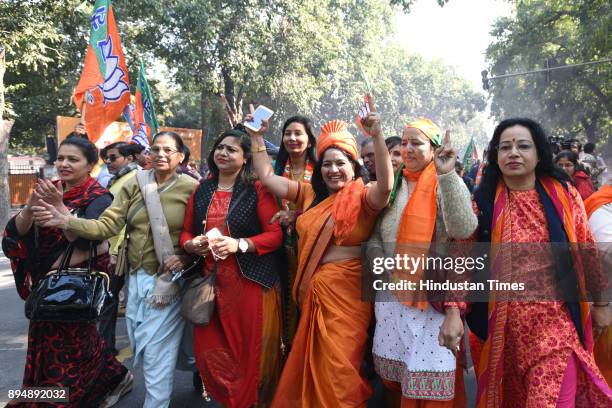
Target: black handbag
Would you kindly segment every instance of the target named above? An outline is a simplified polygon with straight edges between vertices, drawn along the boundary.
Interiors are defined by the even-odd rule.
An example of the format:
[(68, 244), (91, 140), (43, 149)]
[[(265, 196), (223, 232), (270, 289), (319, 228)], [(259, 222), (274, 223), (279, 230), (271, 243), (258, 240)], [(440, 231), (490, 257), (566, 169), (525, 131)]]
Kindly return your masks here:
[(27, 318), (33, 321), (80, 322), (92, 322), (101, 317), (112, 304), (112, 294), (109, 289), (110, 278), (107, 273), (93, 270), (97, 256), (97, 249), (95, 243), (90, 243), (88, 264), (87, 268), (68, 267), (75, 247), (70, 243), (63, 255), (58, 269), (50, 272), (37, 284), (25, 302), (25, 313)]

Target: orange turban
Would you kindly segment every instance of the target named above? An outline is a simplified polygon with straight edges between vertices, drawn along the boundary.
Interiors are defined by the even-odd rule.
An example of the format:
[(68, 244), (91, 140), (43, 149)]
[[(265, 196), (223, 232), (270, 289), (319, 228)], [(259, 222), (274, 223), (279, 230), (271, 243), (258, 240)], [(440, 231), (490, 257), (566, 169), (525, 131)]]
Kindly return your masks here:
[(358, 148), (357, 143), (353, 135), (348, 130), (348, 125), (346, 122), (339, 120), (335, 120), (328, 122), (322, 127), (320, 136), (317, 141), (317, 154), (320, 161), (324, 152), (329, 148), (333, 146), (337, 147), (347, 153), (356, 161), (358, 160)]

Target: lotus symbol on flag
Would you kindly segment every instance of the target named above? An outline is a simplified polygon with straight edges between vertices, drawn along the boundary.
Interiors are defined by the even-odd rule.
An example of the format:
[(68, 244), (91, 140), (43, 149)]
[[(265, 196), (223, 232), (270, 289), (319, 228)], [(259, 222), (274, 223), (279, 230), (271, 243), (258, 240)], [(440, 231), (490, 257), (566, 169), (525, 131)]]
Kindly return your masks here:
[(103, 94), (104, 104), (108, 101), (118, 101), (125, 92), (129, 92), (129, 85), (122, 79), (125, 77), (125, 73), (119, 66), (119, 59), (117, 55), (113, 55), (113, 48), (112, 39), (109, 35), (106, 40), (98, 42), (98, 47), (100, 47), (105, 64), (106, 72), (103, 85), (99, 86)]
[(133, 136), (132, 140), (137, 143), (145, 147), (148, 152), (150, 144), (149, 143), (146, 129), (146, 125), (142, 122), (139, 127), (138, 132)]

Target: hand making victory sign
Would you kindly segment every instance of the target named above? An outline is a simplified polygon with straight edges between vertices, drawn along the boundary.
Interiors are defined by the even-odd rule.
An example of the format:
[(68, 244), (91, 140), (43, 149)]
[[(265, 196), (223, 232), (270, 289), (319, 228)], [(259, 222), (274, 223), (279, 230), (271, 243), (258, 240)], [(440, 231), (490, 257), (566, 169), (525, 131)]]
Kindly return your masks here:
[(450, 139), (450, 130), (446, 130), (444, 139), (442, 145), (435, 150), (434, 155), (434, 162), (436, 169), (438, 175), (443, 175), (455, 170), (455, 164), (457, 156), (455, 151), (451, 144)]

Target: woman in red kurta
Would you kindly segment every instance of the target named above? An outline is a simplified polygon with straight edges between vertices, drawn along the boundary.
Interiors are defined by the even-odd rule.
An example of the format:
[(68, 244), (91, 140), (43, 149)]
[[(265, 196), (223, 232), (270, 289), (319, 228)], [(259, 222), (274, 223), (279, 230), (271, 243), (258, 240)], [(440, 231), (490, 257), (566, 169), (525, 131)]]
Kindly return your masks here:
[(583, 200), (585, 200), (594, 193), (595, 190), (590, 176), (583, 171), (578, 161), (578, 156), (575, 152), (569, 151), (561, 151), (555, 158), (555, 164), (564, 170), (571, 178), (573, 183)]
[[(245, 407), (269, 404), (280, 372), (280, 302), (277, 271), (272, 253), (282, 244), (282, 232), (278, 223), (269, 224), (278, 207), (274, 198), (259, 182), (253, 182), (250, 170), (250, 142), (243, 132), (232, 130), (223, 133), (214, 144), (209, 160), (212, 177), (202, 182), (190, 199), (180, 242), (187, 252), (205, 256), (203, 275), (211, 274), (217, 264), (215, 311), (208, 326), (194, 326), (194, 349), (197, 365), (206, 389), (213, 398), (227, 407)], [(209, 241), (204, 234), (216, 227), (223, 237)]]
[[(566, 175), (554, 167), (551, 153), (542, 127), (530, 119), (510, 119), (498, 124), (489, 146), (489, 155), (482, 182), (474, 197), (479, 221), (478, 240), (491, 243), (489, 279), (524, 284), (524, 289), (509, 293), (491, 288), (488, 304), (474, 304), (468, 318), (471, 330), (485, 343), (472, 351), (472, 356), (479, 359), (477, 407), (609, 407), (612, 403), (612, 392), (605, 382), (593, 359), (593, 328), (601, 330), (610, 324), (611, 315), (608, 303), (602, 301), (601, 294), (607, 287), (607, 279), (599, 268), (582, 201)], [(587, 304), (587, 290), (594, 297), (593, 305)]]

